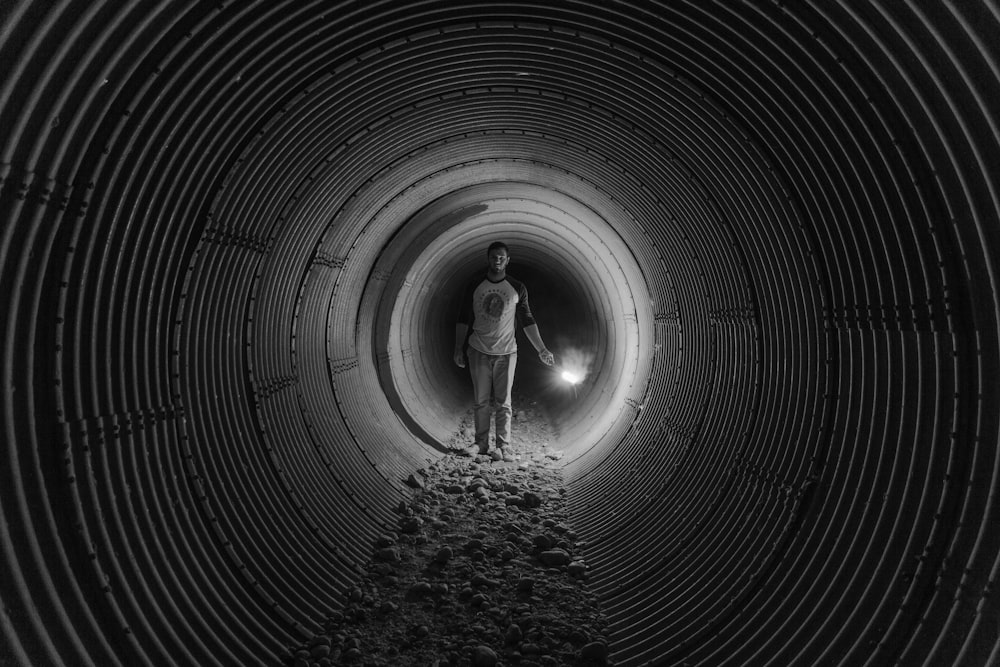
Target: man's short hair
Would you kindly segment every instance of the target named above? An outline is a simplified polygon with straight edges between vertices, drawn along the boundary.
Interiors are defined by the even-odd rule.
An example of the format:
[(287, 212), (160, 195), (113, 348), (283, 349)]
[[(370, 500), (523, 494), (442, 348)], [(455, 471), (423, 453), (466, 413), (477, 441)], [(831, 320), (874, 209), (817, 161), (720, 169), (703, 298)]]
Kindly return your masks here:
[(509, 256), (509, 248), (504, 242), (500, 241), (495, 241), (488, 246), (487, 253), (488, 258), (494, 250), (501, 249), (505, 251)]

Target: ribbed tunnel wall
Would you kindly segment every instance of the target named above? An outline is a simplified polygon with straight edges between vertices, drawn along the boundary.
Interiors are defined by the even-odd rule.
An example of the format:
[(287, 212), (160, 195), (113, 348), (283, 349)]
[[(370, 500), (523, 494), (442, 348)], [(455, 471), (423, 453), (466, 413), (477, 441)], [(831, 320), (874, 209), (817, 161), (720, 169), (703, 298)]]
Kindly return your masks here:
[[(449, 362), (458, 286), (480, 268), (487, 241), (504, 235), (531, 288), (542, 333), (557, 355), (580, 347), (593, 366), (577, 400), (559, 402), (568, 493), (619, 664), (984, 665), (999, 659), (996, 579), (1000, 563), (997, 258), (1000, 247), (1000, 13), (993, 1), (613, 2), (120, 2), (13, 0), (0, 4), (2, 455), (0, 474), (3, 664), (275, 664), (281, 651), (313, 633), (359, 575), (374, 536), (392, 525), (406, 475), (441, 455), (441, 443), (468, 407), (467, 378)], [(543, 376), (524, 351), (524, 386), (541, 390)]]

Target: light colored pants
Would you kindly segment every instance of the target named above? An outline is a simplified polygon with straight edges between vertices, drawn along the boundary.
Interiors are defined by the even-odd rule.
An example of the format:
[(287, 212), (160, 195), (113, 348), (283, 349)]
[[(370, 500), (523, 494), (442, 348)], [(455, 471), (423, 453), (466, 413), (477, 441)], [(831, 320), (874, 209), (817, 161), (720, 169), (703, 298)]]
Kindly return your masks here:
[(512, 410), (511, 405), (511, 390), (516, 366), (517, 354), (497, 355), (488, 355), (470, 347), (468, 351), (469, 364), (474, 393), (474, 416), (476, 433), (475, 438), (476, 444), (482, 452), (488, 450), (491, 412), (495, 413), (496, 445), (499, 449), (509, 446), (510, 439)]

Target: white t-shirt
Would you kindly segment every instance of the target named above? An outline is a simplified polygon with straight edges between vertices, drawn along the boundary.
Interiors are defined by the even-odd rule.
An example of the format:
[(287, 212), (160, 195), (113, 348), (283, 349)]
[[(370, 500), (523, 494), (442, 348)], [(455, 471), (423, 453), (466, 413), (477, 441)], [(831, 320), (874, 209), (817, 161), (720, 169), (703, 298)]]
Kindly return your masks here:
[(516, 353), (515, 325), (519, 324), (522, 328), (535, 324), (528, 302), (527, 290), (523, 283), (507, 275), (506, 277), (494, 283), (487, 277), (480, 278), (472, 282), (466, 290), (458, 322), (469, 325), (472, 331), (468, 342), (471, 347), (485, 354), (496, 355)]

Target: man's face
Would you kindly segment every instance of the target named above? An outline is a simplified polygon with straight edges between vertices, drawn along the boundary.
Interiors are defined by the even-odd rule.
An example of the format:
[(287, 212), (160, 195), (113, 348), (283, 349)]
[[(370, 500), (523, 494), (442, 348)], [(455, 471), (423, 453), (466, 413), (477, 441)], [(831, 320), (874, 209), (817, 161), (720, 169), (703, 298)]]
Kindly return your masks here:
[(506, 249), (499, 248), (490, 251), (488, 255), (489, 261), (489, 266), (491, 270), (497, 272), (504, 271), (509, 259)]

